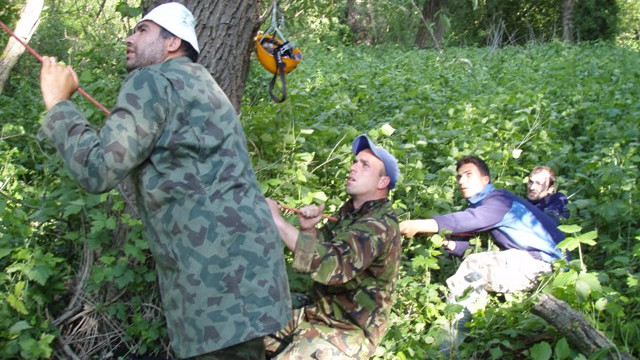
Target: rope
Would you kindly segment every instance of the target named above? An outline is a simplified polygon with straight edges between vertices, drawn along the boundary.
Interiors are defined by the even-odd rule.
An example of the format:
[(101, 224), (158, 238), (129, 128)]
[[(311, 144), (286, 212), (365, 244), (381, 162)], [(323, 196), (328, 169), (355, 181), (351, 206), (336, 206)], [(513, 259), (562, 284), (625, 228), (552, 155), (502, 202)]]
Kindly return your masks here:
[[(0, 20), (0, 25), (9, 35), (13, 37), (29, 51), (36, 59), (42, 63), (43, 61), (42, 57), (34, 50), (17, 36)], [(106, 114), (109, 115), (110, 111), (104, 106), (92, 97), (87, 93), (79, 86), (76, 91), (86, 98), (100, 109)]]

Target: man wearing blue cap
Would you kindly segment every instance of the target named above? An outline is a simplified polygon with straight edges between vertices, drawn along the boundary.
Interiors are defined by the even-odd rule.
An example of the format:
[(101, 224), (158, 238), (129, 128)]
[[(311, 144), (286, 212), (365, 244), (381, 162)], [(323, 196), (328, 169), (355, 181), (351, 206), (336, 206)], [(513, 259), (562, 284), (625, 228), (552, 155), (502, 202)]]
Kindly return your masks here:
[(294, 254), (293, 269), (309, 274), (314, 282), (310, 293), (311, 298), (307, 305), (293, 310), (294, 317), (285, 330), (267, 339), (267, 353), (275, 359), (367, 359), (374, 354), (375, 350), (388, 328), (388, 317), (391, 307), (401, 256), (401, 240), (398, 221), (388, 197), (389, 190), (394, 187), (399, 176), (398, 166), (394, 157), (386, 150), (378, 147), (364, 134), (354, 140), (352, 146), (355, 157), (346, 182), (346, 192), (352, 198), (343, 204), (335, 216), (338, 221), (330, 222), (318, 229), (316, 225), (321, 220), (324, 207), (311, 205), (303, 208), (298, 216), (300, 229), (288, 223), (281, 215), (275, 202), (268, 199), (272, 214), (285, 244)]

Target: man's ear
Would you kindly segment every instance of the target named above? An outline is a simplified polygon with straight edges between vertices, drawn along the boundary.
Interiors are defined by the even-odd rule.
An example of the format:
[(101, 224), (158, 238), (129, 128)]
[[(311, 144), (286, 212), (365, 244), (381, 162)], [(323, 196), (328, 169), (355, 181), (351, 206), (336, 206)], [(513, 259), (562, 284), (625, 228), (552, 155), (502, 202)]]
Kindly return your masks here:
[(167, 50), (169, 53), (173, 53), (177, 51), (180, 47), (183, 40), (176, 36), (171, 36), (166, 40), (169, 40), (167, 46)]
[(391, 180), (389, 176), (381, 176), (378, 183), (378, 189), (384, 189), (388, 188), (390, 181)]
[(548, 193), (553, 194), (551, 193), (555, 193), (556, 189), (555, 190), (555, 185), (552, 185), (548, 187)]

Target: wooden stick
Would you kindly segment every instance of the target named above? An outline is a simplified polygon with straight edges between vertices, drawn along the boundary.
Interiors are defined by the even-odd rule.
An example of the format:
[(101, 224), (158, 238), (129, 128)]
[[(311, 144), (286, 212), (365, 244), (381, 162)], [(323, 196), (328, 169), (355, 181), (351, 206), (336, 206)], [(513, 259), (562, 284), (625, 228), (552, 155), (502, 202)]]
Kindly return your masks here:
[[(297, 213), (301, 213), (301, 210), (294, 208), (289, 207), (278, 204), (279, 208)], [(326, 218), (332, 221), (338, 221), (338, 219), (337, 218), (330, 216), (324, 215), (321, 217)]]
[[(17, 40), (21, 44), (35, 57), (42, 63), (43, 61), (42, 57), (26, 43), (23, 41), (8, 28), (4, 23), (0, 21), (0, 25), (6, 32)], [(76, 91), (86, 98), (100, 109), (106, 114), (109, 115), (110, 111), (104, 106), (92, 97), (87, 93), (79, 86)]]

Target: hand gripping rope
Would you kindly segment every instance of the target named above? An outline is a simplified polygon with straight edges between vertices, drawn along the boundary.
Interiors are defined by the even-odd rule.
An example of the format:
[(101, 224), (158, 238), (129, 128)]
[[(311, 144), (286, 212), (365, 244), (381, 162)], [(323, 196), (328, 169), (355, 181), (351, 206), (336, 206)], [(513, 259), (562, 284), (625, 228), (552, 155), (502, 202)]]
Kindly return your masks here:
[[(303, 212), (299, 209), (294, 208), (278, 204), (278, 207), (284, 210), (290, 211), (295, 213), (299, 213)], [(334, 217), (326, 215), (323, 215), (322, 217), (332, 221), (338, 221), (338, 219)]]
[[(13, 37), (29, 51), (36, 59), (42, 63), (43, 61), (42, 57), (34, 50), (27, 44), (17, 36), (0, 20), (0, 25), (9, 35)], [(106, 114), (109, 115), (110, 111), (104, 106), (85, 92), (82, 88), (78, 87), (76, 91), (86, 98), (100, 109)]]

